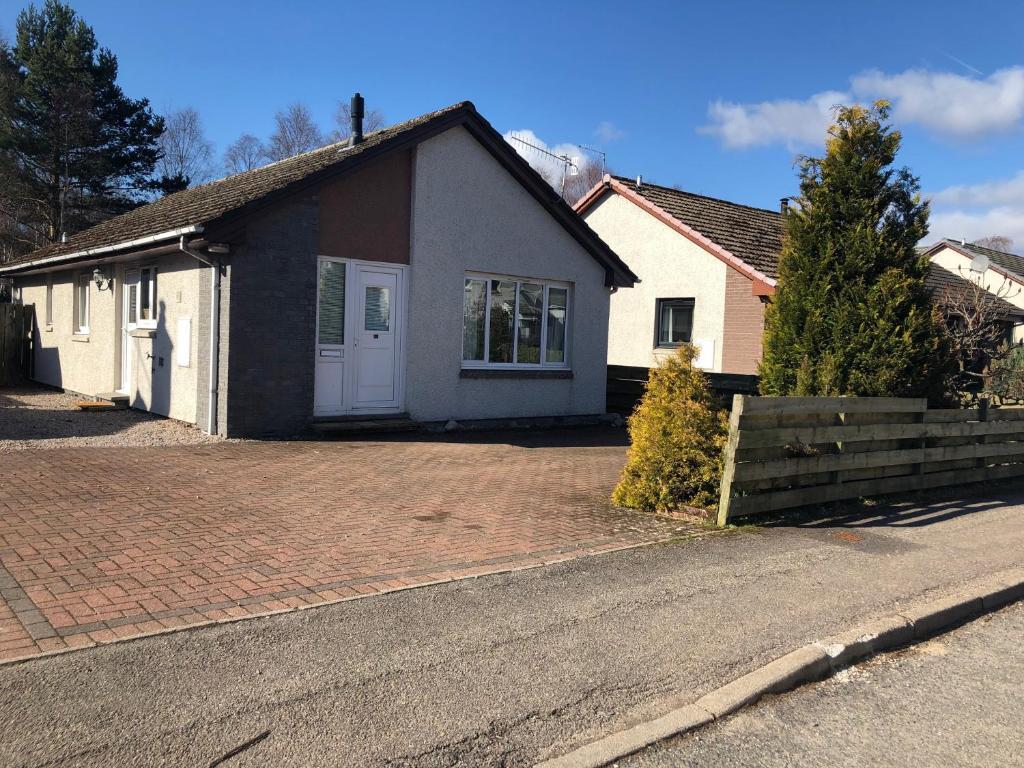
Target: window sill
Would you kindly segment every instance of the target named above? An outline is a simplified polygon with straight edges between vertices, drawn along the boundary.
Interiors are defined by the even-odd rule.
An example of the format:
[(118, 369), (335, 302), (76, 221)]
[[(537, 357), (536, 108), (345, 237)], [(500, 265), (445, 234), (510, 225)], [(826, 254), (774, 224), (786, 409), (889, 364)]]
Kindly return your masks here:
[(460, 372), (460, 378), (471, 379), (572, 379), (574, 375), (572, 370), (568, 369), (514, 369), (462, 368)]
[(129, 332), (129, 336), (133, 338), (154, 338), (156, 335), (156, 329), (136, 329)]
[(88, 334), (74, 333), (70, 339), (74, 342), (87, 343), (91, 340)]

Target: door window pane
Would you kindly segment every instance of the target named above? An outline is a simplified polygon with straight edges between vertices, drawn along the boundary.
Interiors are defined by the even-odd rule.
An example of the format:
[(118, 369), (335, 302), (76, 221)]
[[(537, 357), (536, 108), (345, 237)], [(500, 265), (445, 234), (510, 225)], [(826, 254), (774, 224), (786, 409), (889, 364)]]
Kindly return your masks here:
[(364, 314), (364, 330), (369, 331), (381, 331), (386, 332), (390, 330), (390, 288), (383, 286), (366, 286), (365, 291)]
[(138, 283), (131, 283), (128, 287), (128, 319), (127, 321), (129, 325), (136, 325), (138, 318)]
[(486, 281), (480, 280), (466, 279), (464, 290), (464, 318), (463, 341), (463, 359), (469, 361), (484, 361), (486, 306)]
[(496, 363), (511, 363), (513, 359), (513, 333), (515, 313), (516, 285), (515, 281), (506, 281), (492, 280), (491, 284), (490, 299), (490, 319), (489, 362)]
[(553, 288), (548, 289), (547, 328), (545, 361), (549, 363), (565, 363), (565, 345), (567, 305), (567, 290), (563, 288)]
[(345, 329), (345, 263), (324, 260), (320, 262), (318, 315), (318, 343), (329, 345), (343, 345)]
[(543, 288), (540, 284), (524, 283), (520, 285), (519, 295), (517, 331), (518, 341), (516, 358), (518, 363), (540, 363), (541, 331), (543, 295)]

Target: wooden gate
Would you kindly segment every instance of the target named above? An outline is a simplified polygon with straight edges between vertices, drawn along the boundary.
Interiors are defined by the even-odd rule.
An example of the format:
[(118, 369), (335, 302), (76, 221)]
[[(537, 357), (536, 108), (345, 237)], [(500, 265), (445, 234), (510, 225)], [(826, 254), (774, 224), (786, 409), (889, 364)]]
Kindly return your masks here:
[(31, 374), (32, 336), (34, 307), (3, 303), (0, 303), (0, 386), (9, 386), (28, 379)]

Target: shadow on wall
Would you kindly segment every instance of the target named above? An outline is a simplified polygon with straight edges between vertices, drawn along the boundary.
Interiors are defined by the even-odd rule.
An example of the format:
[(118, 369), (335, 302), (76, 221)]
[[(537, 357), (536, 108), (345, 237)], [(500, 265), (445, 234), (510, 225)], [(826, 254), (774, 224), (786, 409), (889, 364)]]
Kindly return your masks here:
[(43, 347), (43, 334), (37, 322), (33, 322), (33, 345), (31, 379), (56, 387), (63, 387), (63, 377), (59, 349), (55, 346)]

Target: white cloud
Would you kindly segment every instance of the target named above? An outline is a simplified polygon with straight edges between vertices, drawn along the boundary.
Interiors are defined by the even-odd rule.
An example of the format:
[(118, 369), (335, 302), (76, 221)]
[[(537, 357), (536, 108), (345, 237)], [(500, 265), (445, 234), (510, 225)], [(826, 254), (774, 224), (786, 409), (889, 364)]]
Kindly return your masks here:
[(1011, 177), (972, 185), (952, 186), (929, 194), (933, 209), (930, 221), (930, 232), (925, 242), (933, 242), (943, 237), (955, 239), (965, 238), (969, 241), (992, 235), (1002, 235), (1013, 239), (1017, 252), (1024, 246), (1024, 170)]
[(853, 92), (863, 99), (885, 98), (893, 103), (893, 117), (899, 122), (919, 124), (939, 134), (964, 139), (1005, 132), (1018, 127), (1024, 114), (1024, 67), (1013, 67), (997, 71), (985, 78), (912, 69), (895, 76), (873, 71), (853, 77)]
[(972, 185), (958, 185), (949, 187), (929, 195), (934, 205), (969, 207), (989, 207), (999, 205), (1024, 205), (1024, 171), (1020, 171), (1014, 177)]
[(892, 103), (894, 121), (898, 124), (918, 124), (939, 135), (966, 140), (1018, 129), (1024, 117), (1024, 66), (1001, 69), (984, 78), (923, 70), (911, 70), (891, 75), (878, 71), (865, 72), (852, 77), (849, 90), (824, 91), (804, 100), (783, 99), (747, 104), (717, 101), (709, 105), (709, 124), (699, 130), (719, 137), (726, 147), (741, 148), (782, 143), (792, 150), (800, 146), (821, 145), (832, 116), (832, 106), (885, 99)]
[(703, 133), (717, 135), (727, 148), (745, 148), (782, 142), (793, 151), (799, 145), (821, 143), (833, 118), (833, 107), (850, 101), (850, 94), (838, 91), (827, 91), (815, 95), (806, 100), (777, 100), (748, 104), (720, 101), (713, 102), (709, 108), (710, 124), (699, 129)]
[(594, 132), (595, 136), (601, 141), (605, 143), (611, 143), (623, 139), (626, 135), (625, 131), (609, 121), (602, 121), (597, 127)]

